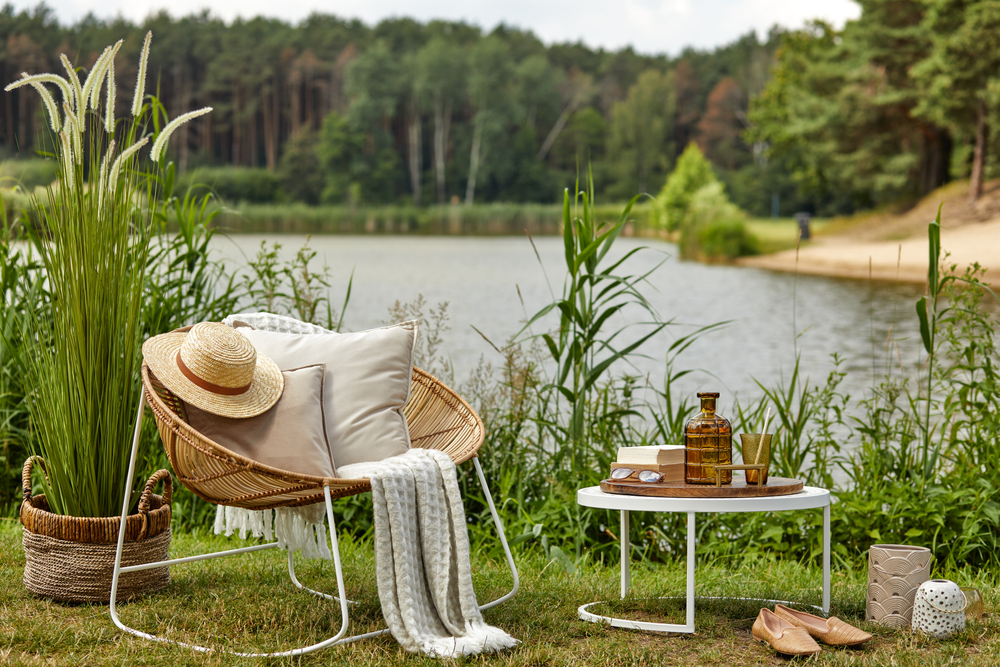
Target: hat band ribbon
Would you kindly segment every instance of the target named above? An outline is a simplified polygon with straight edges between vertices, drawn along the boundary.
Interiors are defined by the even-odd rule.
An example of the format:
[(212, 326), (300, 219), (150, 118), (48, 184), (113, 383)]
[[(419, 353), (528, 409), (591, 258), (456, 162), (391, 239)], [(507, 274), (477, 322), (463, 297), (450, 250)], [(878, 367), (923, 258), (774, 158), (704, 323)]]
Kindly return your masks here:
[(233, 396), (242, 394), (246, 392), (250, 389), (252, 382), (240, 387), (226, 387), (214, 384), (199, 377), (184, 364), (181, 355), (180, 350), (177, 351), (176, 361), (179, 369), (184, 376), (201, 389), (220, 395)]

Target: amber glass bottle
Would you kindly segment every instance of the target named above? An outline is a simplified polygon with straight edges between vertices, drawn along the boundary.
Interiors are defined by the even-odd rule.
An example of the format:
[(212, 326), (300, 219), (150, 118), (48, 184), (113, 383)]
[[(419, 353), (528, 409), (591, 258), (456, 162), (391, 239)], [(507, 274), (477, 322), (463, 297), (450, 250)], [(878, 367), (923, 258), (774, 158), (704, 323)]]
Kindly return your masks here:
[[(691, 484), (715, 484), (714, 464), (727, 465), (732, 463), (732, 429), (729, 421), (716, 413), (716, 406), (719, 393), (713, 392), (696, 394), (701, 401), (701, 413), (690, 419), (685, 426), (685, 482)], [(726, 470), (721, 475), (722, 482), (727, 484), (732, 482), (732, 471)]]

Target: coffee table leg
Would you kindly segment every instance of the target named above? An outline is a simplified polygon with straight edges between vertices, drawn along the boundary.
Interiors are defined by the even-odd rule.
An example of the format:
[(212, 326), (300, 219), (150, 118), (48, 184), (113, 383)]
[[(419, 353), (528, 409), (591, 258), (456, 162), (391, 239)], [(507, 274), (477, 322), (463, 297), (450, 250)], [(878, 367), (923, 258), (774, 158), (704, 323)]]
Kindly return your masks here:
[(831, 539), (830, 526), (831, 516), (831, 507), (828, 503), (823, 509), (823, 609), (824, 613), (829, 613), (830, 609), (831, 581), (831, 547), (830, 543)]
[(688, 512), (687, 531), (687, 575), (686, 598), (686, 631), (694, 633), (695, 628), (694, 614), (695, 596), (695, 539), (696, 533), (694, 512)]
[(620, 511), (620, 542), (621, 554), (620, 558), (621, 576), (621, 597), (625, 598), (628, 592), (630, 585), (630, 549), (629, 534), (630, 530), (628, 509)]

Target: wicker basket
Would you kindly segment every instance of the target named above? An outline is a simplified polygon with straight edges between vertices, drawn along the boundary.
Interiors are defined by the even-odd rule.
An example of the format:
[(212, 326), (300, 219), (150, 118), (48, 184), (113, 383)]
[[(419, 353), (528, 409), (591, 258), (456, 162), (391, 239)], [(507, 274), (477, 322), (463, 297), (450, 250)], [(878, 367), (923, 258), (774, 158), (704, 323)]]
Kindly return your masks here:
[[(31, 496), (31, 472), (36, 461), (45, 473), (45, 461), (34, 455), (25, 462), (22, 474), (23, 500), (20, 510), (25, 556), (24, 583), (29, 590), (40, 596), (61, 601), (82, 602), (109, 602), (111, 583), (121, 517), (91, 518), (63, 516), (52, 513), (44, 494)], [(147, 482), (140, 498), (138, 512), (127, 517), (122, 566), (154, 562), (167, 559), (171, 535), (170, 524), (171, 518), (172, 478), (167, 470), (158, 470)], [(163, 567), (120, 574), (118, 600), (135, 598), (163, 588), (169, 583), (169, 567)], [(153, 494), (153, 490), (160, 481), (163, 485), (163, 496)]]

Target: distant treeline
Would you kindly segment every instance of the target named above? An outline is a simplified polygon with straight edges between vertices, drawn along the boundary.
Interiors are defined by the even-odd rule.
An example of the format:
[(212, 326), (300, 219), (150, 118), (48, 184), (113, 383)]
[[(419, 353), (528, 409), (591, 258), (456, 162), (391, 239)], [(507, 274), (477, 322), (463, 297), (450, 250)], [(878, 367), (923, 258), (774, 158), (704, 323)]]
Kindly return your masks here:
[[(9, 4), (0, 11), (0, 72), (7, 83), (25, 72), (61, 71), (60, 52), (86, 70), (109, 42), (125, 39), (114, 66), (120, 89), (131, 89), (144, 31), (154, 32), (148, 86), (173, 116), (208, 105), (215, 111), (183, 127), (172, 137), (172, 158), (190, 183), (197, 167), (216, 186), (255, 201), (353, 206), (509, 202), (557, 202), (563, 188), (591, 169), (600, 201), (621, 201), (638, 192), (658, 193), (685, 145), (695, 141), (711, 161), (733, 202), (754, 215), (789, 214), (802, 209), (829, 214), (922, 194), (970, 170), (974, 144), (987, 157), (994, 116), (994, 60), (1000, 57), (1000, 28), (991, 32), (992, 9), (1000, 0), (864, 0), (861, 18), (838, 31), (820, 23), (789, 34), (774, 28), (763, 42), (753, 33), (710, 52), (687, 49), (675, 58), (590, 48), (581, 43), (544, 44), (530, 32), (501, 25), (489, 33), (465, 23), (389, 19), (374, 26), (319, 13), (296, 25), (262, 17), (228, 24), (205, 13), (176, 19), (161, 13), (140, 24), (88, 17), (73, 26), (61, 26), (45, 5), (18, 14)], [(38, 97), (32, 89), (6, 93), (0, 109), (0, 143), (8, 156), (26, 156), (52, 142)], [(984, 55), (971, 60), (962, 49), (980, 44)]]
[[(174, 136), (171, 155), (181, 171), (222, 166), (268, 169), (281, 179), (278, 200), (333, 204), (426, 204), (458, 201), (557, 202), (563, 189), (591, 165), (600, 197), (619, 201), (644, 190), (656, 195), (684, 145), (697, 140), (721, 171), (734, 174), (734, 198), (745, 207), (769, 214), (772, 194), (781, 194), (784, 209), (794, 210), (794, 185), (787, 179), (761, 187), (761, 161), (741, 138), (749, 99), (765, 85), (781, 35), (773, 31), (762, 44), (753, 33), (712, 52), (686, 50), (679, 58), (640, 55), (628, 48), (612, 52), (575, 44), (543, 44), (533, 33), (501, 26), (487, 34), (471, 24), (390, 19), (371, 28), (358, 21), (316, 14), (296, 26), (263, 17), (229, 24), (204, 14), (175, 19), (161, 13), (138, 25), (122, 20), (104, 21), (89, 17), (72, 26), (62, 26), (45, 5), (19, 14), (9, 5), (0, 12), (0, 65), (5, 83), (23, 72), (61, 71), (60, 52), (86, 70), (107, 44), (125, 39), (114, 66), (120, 90), (131, 90), (145, 30), (154, 32), (148, 86), (172, 116), (208, 105), (214, 112), (183, 127)], [(50, 140), (38, 95), (31, 89), (5, 94), (0, 113), (0, 140), (9, 153), (29, 154)]]

